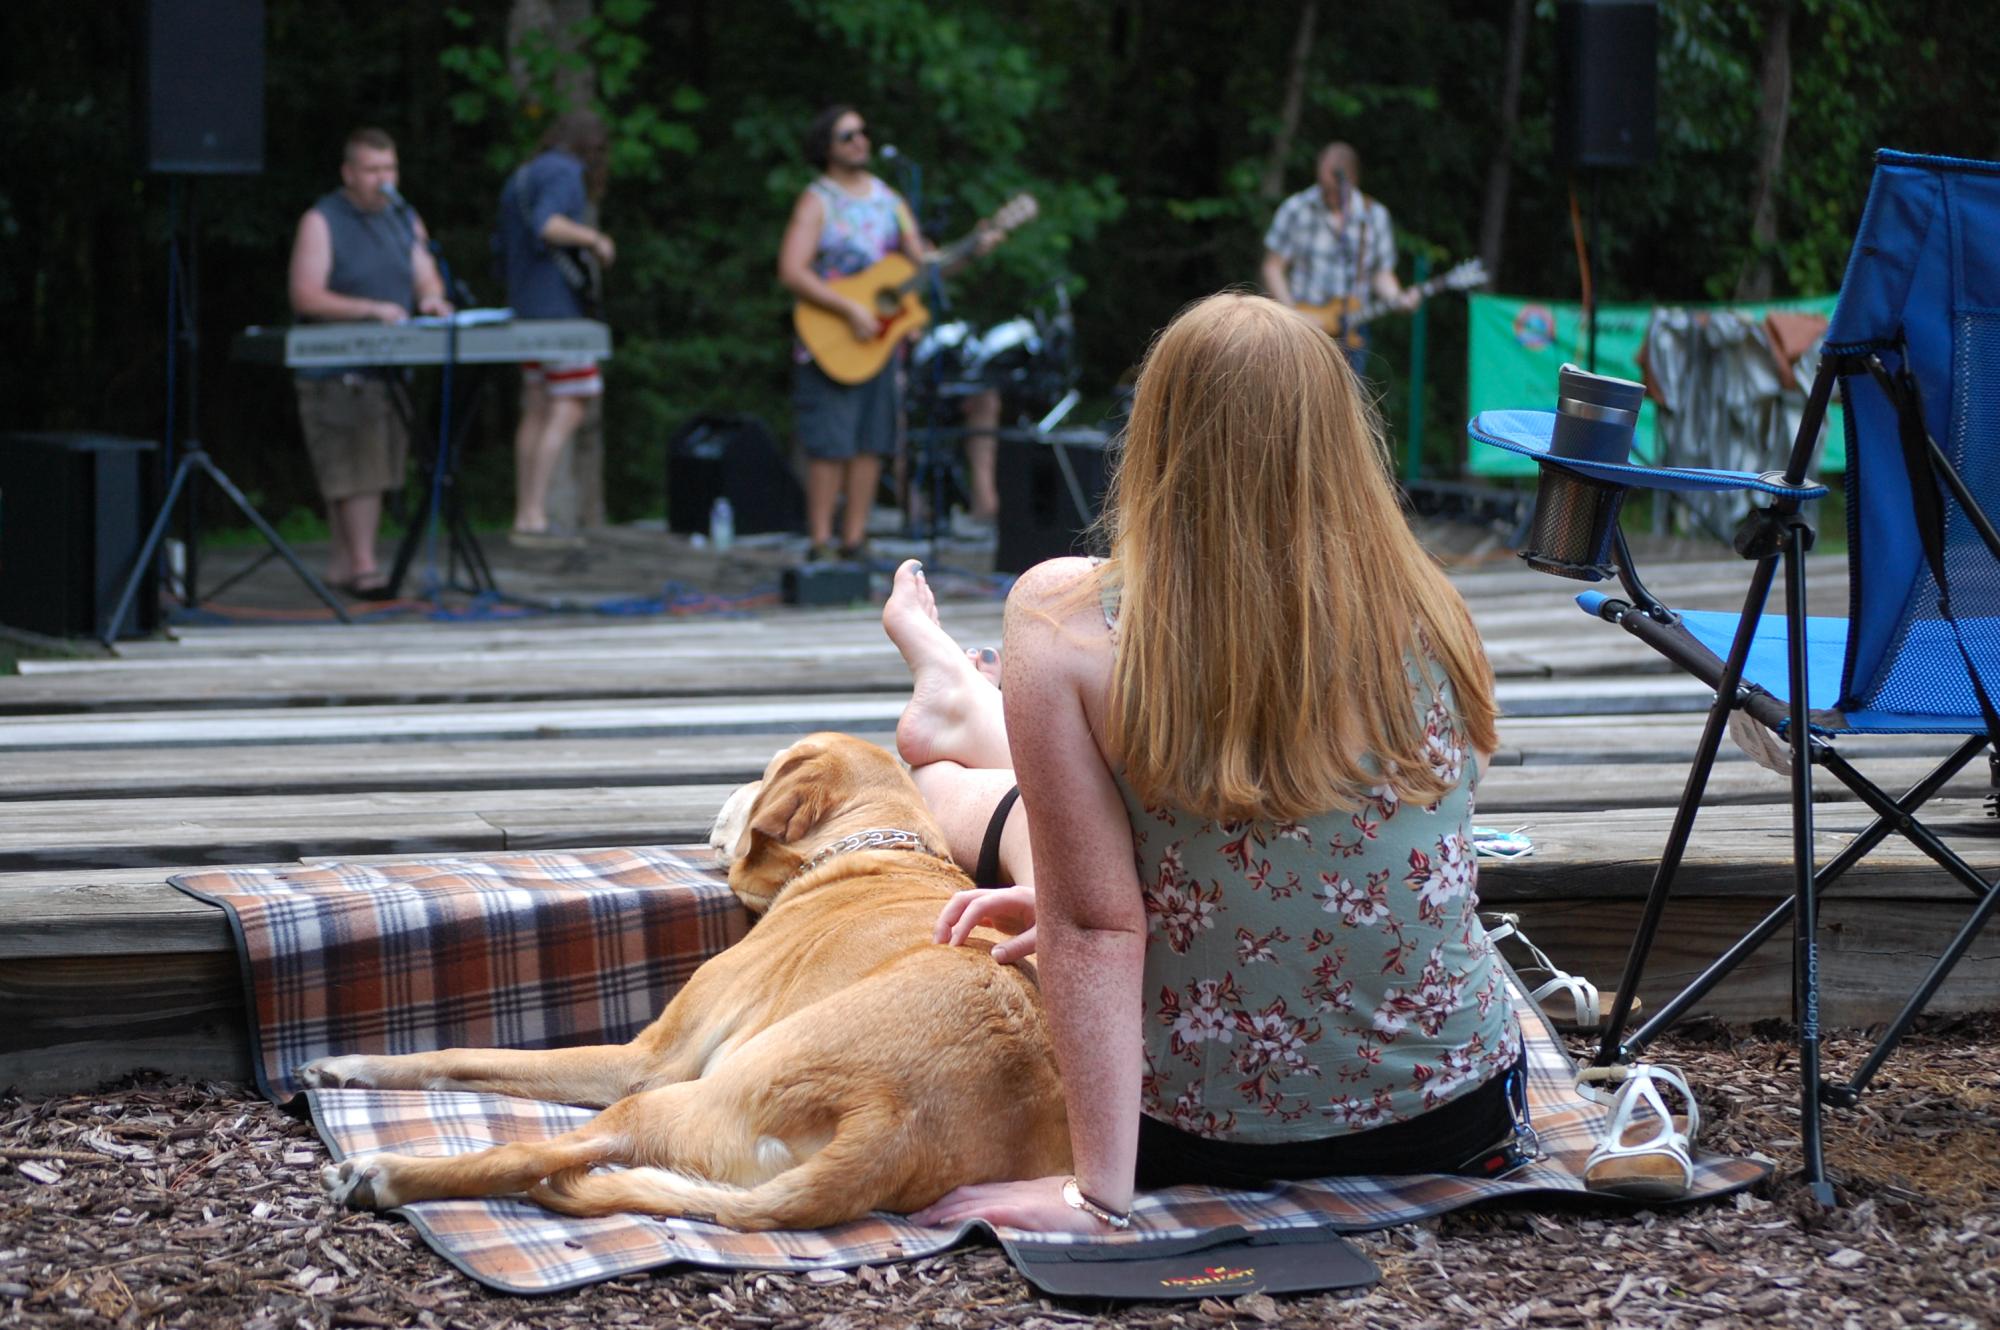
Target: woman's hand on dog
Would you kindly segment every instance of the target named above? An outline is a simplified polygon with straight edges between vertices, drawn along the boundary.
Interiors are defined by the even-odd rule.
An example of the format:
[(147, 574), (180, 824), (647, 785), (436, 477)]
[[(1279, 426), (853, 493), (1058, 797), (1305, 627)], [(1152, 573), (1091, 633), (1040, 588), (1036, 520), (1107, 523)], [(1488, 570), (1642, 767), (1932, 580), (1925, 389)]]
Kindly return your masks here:
[(1036, 913), (1033, 887), (1015, 886), (1004, 888), (961, 891), (954, 894), (939, 916), (934, 935), (935, 942), (963, 946), (973, 929), (984, 925), (1015, 935), (993, 947), (993, 958), (1002, 963), (1011, 963), (1033, 955), (1036, 947)]
[(1063, 1175), (1042, 1178), (961, 1186), (910, 1217), (914, 1222), (931, 1227), (953, 1227), (970, 1219), (981, 1219), (997, 1225), (1037, 1232), (1069, 1232), (1100, 1235), (1112, 1233), (1110, 1226), (1086, 1212), (1069, 1206), (1062, 1197)]

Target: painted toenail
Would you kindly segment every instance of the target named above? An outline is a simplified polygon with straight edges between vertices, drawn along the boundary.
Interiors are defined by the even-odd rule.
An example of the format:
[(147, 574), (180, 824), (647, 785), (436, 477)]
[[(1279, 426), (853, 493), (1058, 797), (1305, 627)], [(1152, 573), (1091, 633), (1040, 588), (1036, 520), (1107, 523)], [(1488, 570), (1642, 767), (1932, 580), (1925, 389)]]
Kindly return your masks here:
[(979, 653), (982, 662), (991, 663), (997, 660), (997, 654), (996, 649), (990, 648), (982, 648)]

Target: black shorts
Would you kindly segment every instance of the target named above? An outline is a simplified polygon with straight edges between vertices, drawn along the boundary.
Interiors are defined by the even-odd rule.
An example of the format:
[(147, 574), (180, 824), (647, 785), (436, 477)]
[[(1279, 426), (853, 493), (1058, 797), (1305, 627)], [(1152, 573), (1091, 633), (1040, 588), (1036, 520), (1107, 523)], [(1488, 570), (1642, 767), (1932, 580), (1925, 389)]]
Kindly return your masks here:
[(1512, 1074), (1504, 1073), (1452, 1101), (1412, 1119), (1367, 1130), (1297, 1142), (1257, 1144), (1203, 1138), (1142, 1114), (1134, 1185), (1143, 1190), (1193, 1183), (1252, 1190), (1274, 1181), (1340, 1176), (1456, 1173), (1487, 1150), (1511, 1138), (1516, 1130), (1508, 1082), (1525, 1074), (1525, 1057)]

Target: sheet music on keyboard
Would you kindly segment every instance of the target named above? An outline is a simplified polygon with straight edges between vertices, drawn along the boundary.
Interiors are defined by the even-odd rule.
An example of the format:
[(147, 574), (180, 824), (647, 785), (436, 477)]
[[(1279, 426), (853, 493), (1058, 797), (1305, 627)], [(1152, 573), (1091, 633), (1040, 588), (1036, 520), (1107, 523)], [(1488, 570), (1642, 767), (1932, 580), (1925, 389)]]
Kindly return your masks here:
[(407, 321), (408, 326), (441, 328), (454, 324), (461, 329), (486, 325), (511, 322), (514, 317), (513, 309), (505, 307), (457, 310), (450, 317), (427, 315), (414, 316)]

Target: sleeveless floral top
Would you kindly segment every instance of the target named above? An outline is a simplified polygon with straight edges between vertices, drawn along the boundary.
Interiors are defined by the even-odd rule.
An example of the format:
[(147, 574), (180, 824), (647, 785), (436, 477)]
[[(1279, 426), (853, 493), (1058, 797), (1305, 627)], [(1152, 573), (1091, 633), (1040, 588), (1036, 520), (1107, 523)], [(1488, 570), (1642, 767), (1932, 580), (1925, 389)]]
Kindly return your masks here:
[(1359, 810), (1334, 810), (1296, 823), (1220, 821), (1139, 800), (1119, 772), (1116, 779), (1127, 809), (1148, 922), (1144, 975), (1145, 1039), (1142, 1108), (1149, 1115), (1200, 1136), (1275, 1144), (1337, 1135), (1406, 1120), (1457, 1098), (1514, 1067), (1522, 1039), (1493, 950), (1478, 919), (1471, 823), (1478, 771), (1440, 666), (1426, 658), (1409, 666), (1414, 705), (1420, 709), (1431, 768), (1457, 786), (1431, 807), (1404, 804), (1385, 783), (1370, 791)]
[(864, 270), (901, 246), (901, 214), (896, 195), (880, 179), (870, 176), (866, 194), (856, 197), (824, 177), (809, 186), (823, 204), (823, 218), (813, 263), (814, 272), (823, 279), (850, 276)]

